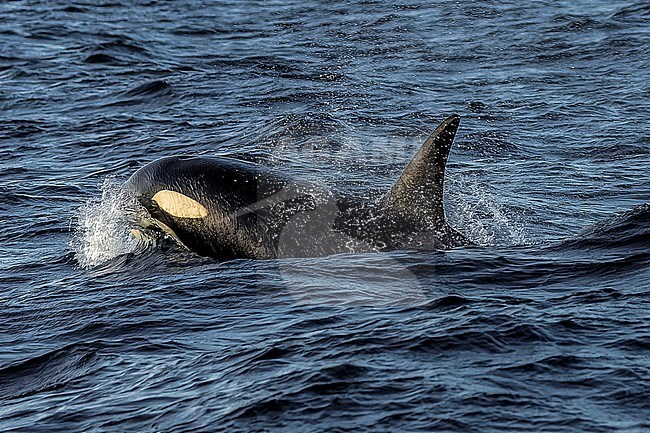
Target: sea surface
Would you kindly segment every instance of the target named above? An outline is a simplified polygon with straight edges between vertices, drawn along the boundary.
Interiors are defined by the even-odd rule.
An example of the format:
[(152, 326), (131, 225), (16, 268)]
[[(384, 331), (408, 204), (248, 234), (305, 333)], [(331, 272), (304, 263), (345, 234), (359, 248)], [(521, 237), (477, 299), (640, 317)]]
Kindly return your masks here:
[[(650, 432), (650, 4), (645, 1), (404, 1), (397, 3), (378, 1), (18, 1), (0, 3), (0, 432), (346, 432)], [(160, 157), (181, 154), (230, 156), (255, 162), (329, 188), (373, 200), (387, 191), (436, 123), (456, 112), (462, 121), (449, 161), (446, 182), (446, 211), (450, 224), (476, 244), (447, 251), (347, 254), (305, 259), (215, 261), (194, 255), (167, 241), (145, 246), (129, 235), (119, 187), (136, 169)]]

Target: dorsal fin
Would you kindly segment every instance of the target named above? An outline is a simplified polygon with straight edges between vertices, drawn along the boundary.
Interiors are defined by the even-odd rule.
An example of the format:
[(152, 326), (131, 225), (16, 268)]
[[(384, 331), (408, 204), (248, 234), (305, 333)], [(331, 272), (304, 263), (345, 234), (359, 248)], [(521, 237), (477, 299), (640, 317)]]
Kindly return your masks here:
[(382, 206), (415, 223), (427, 225), (434, 229), (443, 226), (445, 222), (443, 203), (443, 188), (447, 158), (461, 118), (457, 115), (452, 115), (443, 121), (427, 139), (407, 166), (398, 180), (389, 193), (383, 199)]

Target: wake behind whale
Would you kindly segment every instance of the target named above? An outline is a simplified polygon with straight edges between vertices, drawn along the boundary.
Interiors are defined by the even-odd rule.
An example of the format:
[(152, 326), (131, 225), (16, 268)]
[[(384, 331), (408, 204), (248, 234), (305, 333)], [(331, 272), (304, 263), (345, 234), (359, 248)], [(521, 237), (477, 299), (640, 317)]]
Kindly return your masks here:
[(459, 115), (452, 115), (443, 121), (423, 144), (390, 191), (377, 202), (368, 202), (327, 190), (317, 185), (301, 181), (259, 165), (224, 157), (188, 157), (182, 156), (163, 158), (146, 165), (133, 174), (124, 186), (125, 190), (137, 203), (129, 214), (130, 219), (145, 231), (162, 231), (186, 248), (198, 254), (219, 259), (297, 257), (321, 256), (344, 252), (385, 251), (400, 249), (443, 249), (470, 244), (467, 238), (447, 224), (443, 204), (444, 180), (447, 158), (460, 121)]

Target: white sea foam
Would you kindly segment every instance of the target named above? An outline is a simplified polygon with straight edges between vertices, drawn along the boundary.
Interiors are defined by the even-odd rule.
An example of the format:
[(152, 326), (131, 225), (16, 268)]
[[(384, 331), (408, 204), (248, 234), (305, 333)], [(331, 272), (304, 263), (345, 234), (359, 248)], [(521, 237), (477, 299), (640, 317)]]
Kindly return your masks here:
[(73, 235), (70, 245), (75, 254), (75, 258), (81, 267), (88, 268), (98, 265), (118, 256), (136, 251), (139, 242), (130, 232), (130, 228), (125, 215), (125, 210), (128, 204), (128, 200), (120, 190), (120, 183), (109, 177), (103, 181), (101, 188), (102, 194), (100, 199), (91, 199), (78, 209), (78, 213), (73, 220)]
[(484, 246), (492, 245), (499, 246), (526, 245), (531, 243), (522, 218), (505, 203), (503, 198), (496, 196), (474, 178), (470, 176), (456, 176), (447, 180), (447, 203), (449, 210), (448, 214), (450, 225), (457, 227), (475, 243)]

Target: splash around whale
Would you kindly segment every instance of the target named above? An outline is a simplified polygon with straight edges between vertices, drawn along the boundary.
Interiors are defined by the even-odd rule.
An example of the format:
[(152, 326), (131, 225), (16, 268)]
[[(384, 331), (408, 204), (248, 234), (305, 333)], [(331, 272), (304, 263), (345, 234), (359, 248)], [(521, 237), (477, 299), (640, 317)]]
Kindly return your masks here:
[(292, 178), (263, 166), (225, 157), (194, 157), (178, 156), (159, 159), (137, 170), (124, 185), (125, 191), (135, 202), (128, 218), (139, 227), (135, 234), (152, 231), (166, 233), (182, 246), (200, 255), (225, 260), (240, 258), (265, 259), (269, 258), (322, 256), (347, 252), (383, 251), (403, 249), (429, 250), (444, 249), (470, 244), (467, 238), (446, 223), (443, 202), (445, 168), (449, 152), (460, 121), (459, 115), (452, 115), (443, 121), (427, 139), (405, 169), (393, 187), (379, 201), (369, 202), (334, 193), (316, 185)]

